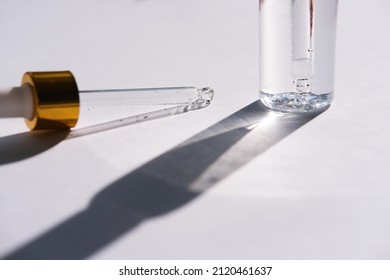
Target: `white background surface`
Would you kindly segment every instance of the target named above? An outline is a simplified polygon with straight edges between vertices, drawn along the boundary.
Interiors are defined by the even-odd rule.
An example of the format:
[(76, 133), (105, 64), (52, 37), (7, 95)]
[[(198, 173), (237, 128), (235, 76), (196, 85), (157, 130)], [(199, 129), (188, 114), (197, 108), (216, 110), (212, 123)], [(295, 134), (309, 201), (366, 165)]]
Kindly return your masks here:
[[(327, 111), (311, 120), (265, 113), (256, 102), (258, 95), (258, 3), (254, 0), (207, 0), (20, 1), (2, 0), (0, 4), (0, 67), (1, 87), (17, 86), (24, 71), (73, 70), (80, 89), (193, 85), (214, 87), (216, 94), (214, 102), (206, 109), (59, 142), (62, 135), (29, 134), (22, 120), (0, 120), (0, 257), (37, 258), (153, 259), (312, 259), (390, 259), (390, 199), (389, 144), (390, 33), (389, 2), (384, 0), (360, 1), (346, 0), (339, 3), (335, 102)], [(132, 113), (126, 108), (100, 108), (81, 116), (79, 128)]]

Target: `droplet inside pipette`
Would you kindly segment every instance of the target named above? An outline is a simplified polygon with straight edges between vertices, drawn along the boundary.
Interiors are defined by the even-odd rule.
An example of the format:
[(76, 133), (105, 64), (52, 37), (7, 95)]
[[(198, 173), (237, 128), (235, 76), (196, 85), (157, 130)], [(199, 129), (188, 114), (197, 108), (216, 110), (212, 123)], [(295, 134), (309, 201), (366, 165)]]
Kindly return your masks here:
[(309, 93), (310, 89), (311, 89), (310, 80), (308, 79), (296, 79), (294, 82), (295, 87), (295, 91), (299, 94), (305, 94)]

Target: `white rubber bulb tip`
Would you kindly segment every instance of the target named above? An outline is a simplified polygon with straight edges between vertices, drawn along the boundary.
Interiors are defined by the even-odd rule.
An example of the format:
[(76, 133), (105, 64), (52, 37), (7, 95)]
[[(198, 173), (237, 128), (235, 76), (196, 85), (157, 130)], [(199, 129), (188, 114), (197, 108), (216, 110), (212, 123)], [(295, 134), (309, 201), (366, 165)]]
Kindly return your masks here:
[(0, 118), (11, 118), (22, 117), (31, 120), (34, 114), (34, 103), (32, 93), (30, 88), (27, 84), (22, 86), (13, 88), (9, 90), (4, 91), (0, 91)]

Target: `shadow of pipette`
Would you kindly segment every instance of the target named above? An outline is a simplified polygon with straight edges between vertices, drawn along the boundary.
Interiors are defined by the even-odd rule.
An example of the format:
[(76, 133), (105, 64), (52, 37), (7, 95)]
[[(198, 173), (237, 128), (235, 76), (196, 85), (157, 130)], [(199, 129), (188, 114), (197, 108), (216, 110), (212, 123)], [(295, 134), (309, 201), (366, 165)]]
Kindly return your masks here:
[(49, 131), (39, 131), (27, 132), (1, 137), (0, 138), (0, 165), (11, 163), (29, 158), (48, 150), (62, 141), (97, 133), (134, 124), (180, 114), (204, 108), (208, 106), (211, 102), (201, 99), (194, 103), (181, 105), (131, 116), (111, 121), (71, 130), (72, 131), (57, 131), (53, 130)]
[(184, 104), (177, 106), (170, 107), (145, 113), (119, 119), (86, 127), (72, 130), (66, 139), (71, 139), (79, 137), (97, 133), (134, 124), (157, 119), (176, 115), (184, 113), (191, 111), (202, 109), (210, 105), (210, 101), (200, 99), (195, 102), (190, 104)]
[(271, 112), (264, 108), (260, 102), (254, 102), (184, 142), (119, 179), (103, 189), (92, 199), (89, 207), (64, 221), (39, 237), (22, 246), (6, 256), (7, 259), (78, 259), (87, 258), (119, 237), (127, 233), (145, 220), (162, 215), (178, 209), (196, 198), (214, 185), (274, 145), (317, 116), (324, 111), (305, 114), (286, 114)]
[(0, 139), (0, 165), (6, 164), (26, 159), (32, 157), (45, 151), (53, 147), (68, 137), (69, 131), (37, 131), (35, 132), (28, 132), (20, 133), (2, 137)]

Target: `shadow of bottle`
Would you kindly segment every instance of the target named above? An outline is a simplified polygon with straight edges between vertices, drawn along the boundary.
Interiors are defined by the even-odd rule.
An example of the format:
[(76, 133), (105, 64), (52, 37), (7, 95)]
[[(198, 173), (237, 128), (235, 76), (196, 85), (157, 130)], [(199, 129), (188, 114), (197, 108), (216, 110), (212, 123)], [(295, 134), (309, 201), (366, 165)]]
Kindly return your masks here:
[(290, 114), (276, 113), (268, 110), (258, 101), (247, 106), (189, 139), (181, 144), (126, 175), (110, 185), (106, 187), (93, 198), (88, 208), (64, 221), (39, 237), (7, 255), (5, 259), (82, 259), (88, 257), (120, 236), (125, 234), (142, 222), (149, 218), (159, 216), (178, 209), (196, 198), (219, 181), (223, 179), (313, 119), (327, 109), (318, 112), (302, 114)]

